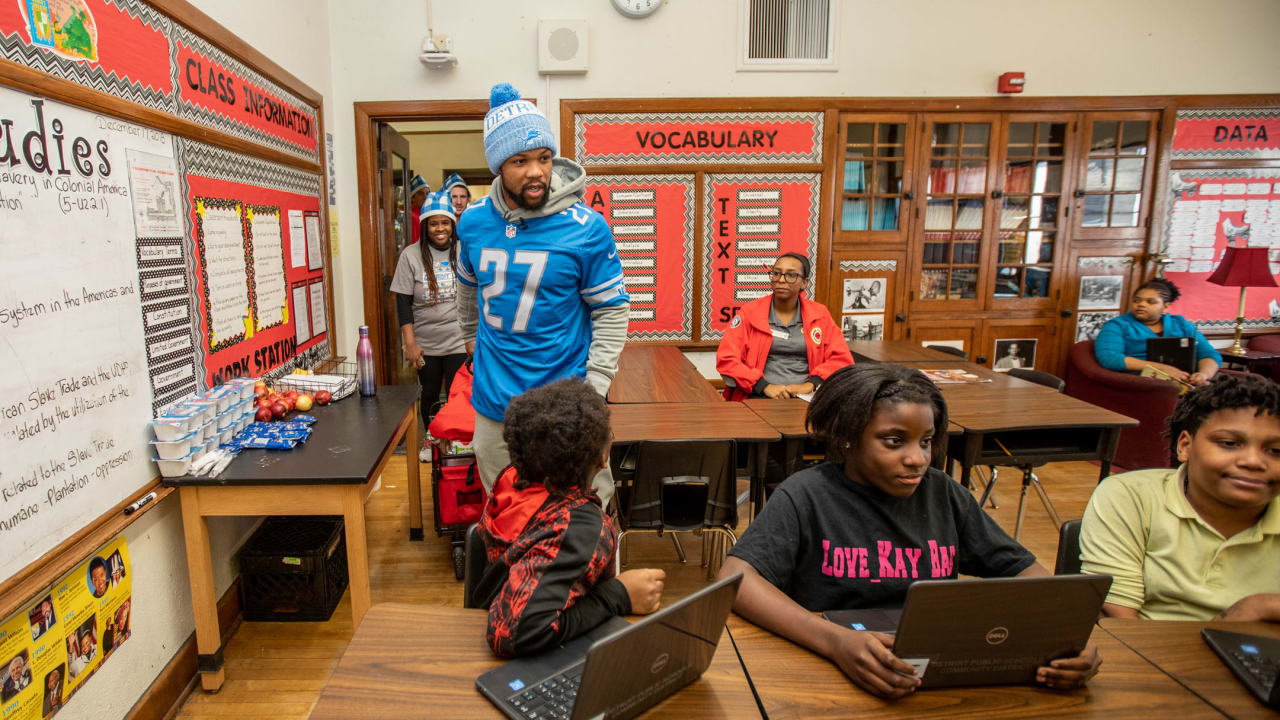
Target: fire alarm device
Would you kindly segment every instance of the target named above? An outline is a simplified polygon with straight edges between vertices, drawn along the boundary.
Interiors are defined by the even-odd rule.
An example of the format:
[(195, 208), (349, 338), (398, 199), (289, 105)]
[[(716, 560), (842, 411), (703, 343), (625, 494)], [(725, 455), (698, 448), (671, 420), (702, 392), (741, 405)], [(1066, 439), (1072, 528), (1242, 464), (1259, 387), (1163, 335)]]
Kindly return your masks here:
[(1003, 94), (1016, 93), (1022, 93), (1025, 83), (1025, 74), (1022, 72), (1007, 72), (1000, 75), (998, 79), (998, 92)]

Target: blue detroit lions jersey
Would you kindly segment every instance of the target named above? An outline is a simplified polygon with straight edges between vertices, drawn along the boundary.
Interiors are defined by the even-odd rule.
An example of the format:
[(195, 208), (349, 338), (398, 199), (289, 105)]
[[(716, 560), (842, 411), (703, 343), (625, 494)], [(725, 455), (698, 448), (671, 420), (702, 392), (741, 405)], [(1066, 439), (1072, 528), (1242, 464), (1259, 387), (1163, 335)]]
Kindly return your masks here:
[(567, 377), (584, 377), (591, 334), (591, 310), (630, 302), (623, 283), (622, 267), (610, 228), (601, 214), (580, 203), (553, 215), (509, 223), (499, 215), (487, 197), (467, 208), (459, 223), (458, 281), (476, 288), (479, 313), (474, 360), (473, 407), (484, 416), (501, 422), (510, 399), (530, 389)]

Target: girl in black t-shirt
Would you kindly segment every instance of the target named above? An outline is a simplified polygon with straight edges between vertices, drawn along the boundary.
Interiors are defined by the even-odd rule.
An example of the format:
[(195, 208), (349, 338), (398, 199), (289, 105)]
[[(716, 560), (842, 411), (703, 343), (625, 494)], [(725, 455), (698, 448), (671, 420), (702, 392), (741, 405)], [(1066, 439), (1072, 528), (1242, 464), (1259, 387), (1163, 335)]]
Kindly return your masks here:
[[(943, 473), (930, 467), (933, 438), (947, 431), (947, 407), (935, 385), (919, 371), (888, 364), (865, 363), (836, 371), (818, 388), (805, 419), (810, 432), (826, 441), (829, 462), (797, 473), (784, 482), (727, 557), (720, 576), (745, 575), (733, 609), (743, 617), (829, 658), (860, 687), (887, 699), (909, 694), (921, 684), (912, 667), (892, 654), (893, 638), (882, 633), (853, 631), (823, 619), (813, 611), (862, 607), (902, 606), (909, 585), (917, 579), (953, 578), (960, 574), (984, 577), (1044, 576), (1050, 573), (982, 511), (971, 494)], [(1100, 660), (1091, 642), (1078, 657), (1055, 660), (1037, 671), (1037, 681), (1051, 688), (1066, 689), (1082, 685), (1097, 672)]]

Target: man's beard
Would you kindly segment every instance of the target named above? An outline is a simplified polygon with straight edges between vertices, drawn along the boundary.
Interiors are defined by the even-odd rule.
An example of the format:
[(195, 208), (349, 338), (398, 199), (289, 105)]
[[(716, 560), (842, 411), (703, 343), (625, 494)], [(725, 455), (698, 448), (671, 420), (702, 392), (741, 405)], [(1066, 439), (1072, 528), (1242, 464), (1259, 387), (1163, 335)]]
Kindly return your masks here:
[(504, 180), (502, 184), (507, 197), (513, 200), (516, 206), (528, 210), (538, 210), (546, 203), (549, 195), (549, 186), (546, 182), (542, 184), (544, 189), (542, 196), (538, 201), (534, 202), (527, 201), (522, 192), (518, 192), (509, 186)]

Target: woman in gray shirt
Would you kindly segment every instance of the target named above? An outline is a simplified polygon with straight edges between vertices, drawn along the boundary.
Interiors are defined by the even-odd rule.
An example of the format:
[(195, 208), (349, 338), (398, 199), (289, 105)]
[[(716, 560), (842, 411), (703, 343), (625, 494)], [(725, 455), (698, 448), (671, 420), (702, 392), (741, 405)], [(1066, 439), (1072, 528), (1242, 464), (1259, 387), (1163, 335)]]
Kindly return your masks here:
[[(405, 361), (417, 370), (422, 390), (421, 404), (424, 426), (430, 423), (433, 407), (443, 391), (447, 396), (454, 375), (466, 358), (457, 320), (455, 278), (457, 255), (456, 220), (448, 193), (433, 194), (424, 205), (421, 220), (421, 241), (405, 248), (401, 253), (390, 288), (396, 297), (398, 321), (401, 329)], [(424, 432), (419, 457), (424, 462), (431, 460)]]

